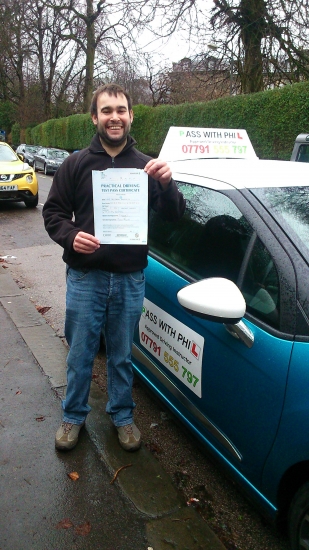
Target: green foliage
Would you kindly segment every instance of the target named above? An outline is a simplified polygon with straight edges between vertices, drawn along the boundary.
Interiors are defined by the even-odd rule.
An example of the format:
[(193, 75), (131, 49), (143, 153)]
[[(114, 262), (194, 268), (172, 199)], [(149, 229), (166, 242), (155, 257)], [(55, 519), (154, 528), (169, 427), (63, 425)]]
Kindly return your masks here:
[(8, 101), (0, 101), (0, 129), (5, 130), (7, 136), (11, 131), (11, 130), (16, 118), (16, 110), (15, 105)]
[(224, 98), (203, 103), (189, 103), (173, 106), (161, 106), (154, 109), (138, 106), (134, 108), (135, 116), (132, 128), (132, 132), (142, 151), (155, 155), (159, 153), (166, 134), (170, 126), (179, 126), (246, 129), (259, 158), (280, 159), (289, 160), (296, 136), (300, 133), (309, 131), (309, 82), (299, 83), (281, 88), (258, 93)]
[[(277, 159), (290, 159), (294, 141), (298, 133), (309, 132), (309, 82), (304, 82), (268, 91), (251, 94), (223, 98), (203, 103), (187, 103), (180, 105), (162, 105), (155, 108), (143, 105), (134, 106), (134, 119), (131, 132), (137, 143), (138, 148), (144, 152), (153, 156), (157, 156), (161, 148), (167, 132), (170, 126), (204, 127), (246, 129), (258, 156), (262, 158)], [(96, 130), (88, 113), (50, 120), (30, 130), (31, 142), (49, 146), (61, 147), (70, 151), (87, 147)]]
[(20, 143), (20, 130), (21, 132), (20, 124), (18, 123), (14, 123), (11, 130), (11, 138), (12, 144), (17, 145), (21, 144)]
[(30, 130), (31, 140), (32, 143), (38, 143), (44, 146), (56, 147), (66, 149), (70, 151), (77, 149), (81, 149), (88, 146), (96, 130), (92, 122), (89, 114), (78, 114), (56, 119), (52, 119), (35, 127)]

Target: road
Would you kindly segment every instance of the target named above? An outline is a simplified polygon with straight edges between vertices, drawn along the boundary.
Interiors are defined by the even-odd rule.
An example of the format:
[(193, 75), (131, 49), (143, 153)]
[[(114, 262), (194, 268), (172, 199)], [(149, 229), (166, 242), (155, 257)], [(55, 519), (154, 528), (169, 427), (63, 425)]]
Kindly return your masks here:
[[(137, 380), (134, 388), (136, 400), (138, 404), (135, 417), (138, 425), (142, 428), (145, 443), (172, 477), (175, 483), (185, 494), (188, 499), (193, 497), (198, 498), (200, 512), (219, 537), (228, 550), (288, 550), (289, 546), (285, 537), (269, 526), (239, 493), (235, 487), (209, 459), (185, 431), (165, 409), (154, 399)], [(54, 329), (58, 336), (63, 336), (63, 330), (65, 295), (65, 284), (64, 265), (61, 258), (62, 250), (50, 240), (44, 229), (42, 215), (42, 207), (46, 198), (53, 178), (39, 174), (39, 205), (35, 210), (26, 208), (23, 204), (0, 204), (0, 255), (4, 255), (15, 280), (29, 298), (38, 307), (44, 308), (44, 315), (47, 321)], [(99, 359), (95, 371), (99, 383), (105, 385), (104, 359)]]

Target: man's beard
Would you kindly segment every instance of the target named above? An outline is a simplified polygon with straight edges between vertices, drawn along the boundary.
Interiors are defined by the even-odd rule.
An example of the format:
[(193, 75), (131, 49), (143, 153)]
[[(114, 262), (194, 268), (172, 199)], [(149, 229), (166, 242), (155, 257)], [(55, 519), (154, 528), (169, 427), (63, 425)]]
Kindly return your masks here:
[(118, 147), (123, 144), (125, 144), (131, 128), (131, 124), (129, 123), (124, 130), (122, 137), (118, 138), (112, 138), (109, 136), (105, 130), (101, 125), (97, 124), (97, 130), (100, 137), (102, 141), (111, 147)]

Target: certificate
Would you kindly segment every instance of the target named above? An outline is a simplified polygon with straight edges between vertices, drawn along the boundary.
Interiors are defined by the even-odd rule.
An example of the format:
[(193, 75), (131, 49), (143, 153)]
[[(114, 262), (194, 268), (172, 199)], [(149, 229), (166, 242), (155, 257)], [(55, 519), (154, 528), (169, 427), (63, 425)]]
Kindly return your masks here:
[(94, 220), (95, 236), (99, 239), (101, 244), (132, 244), (143, 245), (147, 244), (148, 224), (148, 176), (142, 169), (135, 169), (111, 168), (103, 171), (92, 171), (93, 200), (94, 210)]

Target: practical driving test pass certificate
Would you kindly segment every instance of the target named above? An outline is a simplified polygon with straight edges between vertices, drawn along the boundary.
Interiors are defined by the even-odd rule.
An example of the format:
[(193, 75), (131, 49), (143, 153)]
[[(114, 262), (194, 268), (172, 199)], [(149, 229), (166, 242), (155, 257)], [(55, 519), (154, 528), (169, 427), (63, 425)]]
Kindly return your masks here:
[(139, 244), (143, 245), (147, 244), (148, 220), (148, 176), (143, 170), (137, 169), (111, 168), (103, 171), (92, 171), (93, 200), (94, 210), (94, 218), (95, 236), (99, 239), (101, 244)]

